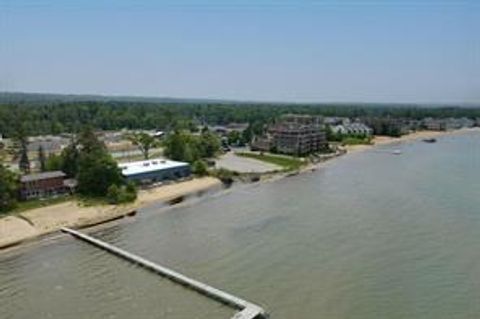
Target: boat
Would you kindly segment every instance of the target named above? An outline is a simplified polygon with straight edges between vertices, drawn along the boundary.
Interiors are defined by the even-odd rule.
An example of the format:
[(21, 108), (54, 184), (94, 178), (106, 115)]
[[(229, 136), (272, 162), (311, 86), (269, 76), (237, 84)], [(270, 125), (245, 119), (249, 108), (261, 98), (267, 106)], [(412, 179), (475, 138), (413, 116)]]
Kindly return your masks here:
[(437, 140), (434, 138), (427, 138), (422, 140), (425, 142), (428, 143), (435, 143)]
[(403, 153), (401, 151), (397, 149), (398, 150), (394, 150), (392, 153), (392, 154), (397, 155), (399, 155)]

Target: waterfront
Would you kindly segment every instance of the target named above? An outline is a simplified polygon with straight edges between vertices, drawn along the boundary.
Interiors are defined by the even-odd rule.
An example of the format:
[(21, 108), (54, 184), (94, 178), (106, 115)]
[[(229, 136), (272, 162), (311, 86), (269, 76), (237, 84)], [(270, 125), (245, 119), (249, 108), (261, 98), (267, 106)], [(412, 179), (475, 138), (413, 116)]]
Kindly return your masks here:
[[(160, 213), (158, 207), (147, 208), (132, 221), (121, 222), (90, 231), (93, 235), (264, 306), (274, 318), (436, 318), (475, 318), (480, 311), (480, 210), (480, 136), (479, 132), (439, 138), (439, 142), (431, 145), (420, 142), (384, 146), (341, 158), (310, 174), (304, 174), (261, 184), (242, 186), (221, 195), (210, 197)], [(49, 244), (44, 242), (29, 248), (22, 248), (0, 256), (0, 306), (5, 318), (194, 318), (198, 317), (227, 318), (228, 310), (190, 293), (177, 289), (164, 280), (157, 280), (150, 274), (66, 236)], [(401, 149), (402, 156), (391, 155), (393, 149)]]

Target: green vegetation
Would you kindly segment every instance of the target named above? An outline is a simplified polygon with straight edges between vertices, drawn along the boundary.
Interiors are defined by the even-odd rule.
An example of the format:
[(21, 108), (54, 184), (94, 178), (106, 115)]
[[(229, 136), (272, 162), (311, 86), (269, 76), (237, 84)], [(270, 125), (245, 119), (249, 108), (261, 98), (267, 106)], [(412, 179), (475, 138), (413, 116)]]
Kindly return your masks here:
[(288, 171), (297, 170), (304, 166), (305, 162), (297, 158), (288, 156), (278, 155), (267, 154), (261, 153), (259, 154), (255, 153), (241, 152), (237, 152), (236, 155), (240, 156), (254, 159), (258, 160), (277, 165), (283, 168), (283, 170)]
[(135, 201), (137, 197), (137, 191), (136, 186), (132, 183), (128, 183), (125, 185), (119, 186), (113, 183), (108, 189), (106, 197), (108, 203), (113, 204), (123, 204)]
[(47, 167), (46, 166), (46, 158), (44, 150), (42, 146), (40, 145), (38, 149), (38, 160), (40, 164), (40, 170), (43, 172), (45, 172)]
[[(122, 203), (128, 200), (134, 200), (136, 197), (136, 189), (126, 185), (117, 163), (108, 152), (103, 142), (99, 141), (91, 127), (85, 127), (78, 136), (78, 138), (72, 139), (71, 144), (64, 149), (60, 155), (51, 154), (48, 158), (45, 165), (47, 170), (61, 170), (69, 176), (78, 180), (77, 192), (81, 198), (107, 198), (109, 202), (117, 202)], [(115, 186), (112, 191), (111, 186)], [(118, 193), (113, 194), (114, 190)]]
[(12, 209), (16, 206), (17, 202), (18, 188), (17, 179), (14, 173), (10, 171), (0, 162), (0, 214), (8, 211)]
[(99, 141), (91, 128), (86, 128), (81, 133), (79, 137), (79, 144), (78, 157), (76, 161), (77, 168), (73, 169), (77, 172), (76, 177), (78, 182), (77, 191), (81, 195), (93, 197), (105, 197), (109, 189), (112, 185), (121, 186), (123, 183), (123, 178), (117, 164), (108, 152), (103, 142)]
[[(252, 124), (245, 134), (244, 139), (249, 142), (251, 137), (263, 130), (263, 125), (282, 114), (290, 113), (332, 116), (344, 116), (354, 118), (370, 118), (376, 134), (396, 134), (394, 119), (421, 119), (425, 117), (461, 117), (480, 118), (480, 108), (444, 107), (422, 107), (412, 104), (399, 105), (393, 104), (282, 104), (252, 103), (221, 103), (180, 101), (162, 102), (143, 99), (117, 100), (108, 98), (100, 99), (83, 97), (81, 101), (66, 97), (46, 97), (42, 98), (28, 95), (4, 96), (0, 96), (0, 131), (6, 137), (12, 137), (17, 129), (11, 123), (24, 123), (27, 135), (56, 134), (67, 132), (77, 133), (86, 123), (96, 129), (110, 130), (131, 129), (141, 129), (186, 130), (195, 131), (197, 126), (202, 123), (223, 125), (234, 122), (247, 122)], [(382, 124), (386, 119), (390, 119), (387, 125)]]
[(48, 156), (48, 157), (45, 164), (45, 170), (47, 171), (51, 171), (62, 170), (63, 166), (63, 157), (60, 155), (58, 155), (53, 153)]
[(372, 141), (371, 137), (355, 136), (346, 136), (341, 140), (342, 145), (368, 145), (372, 144)]
[(22, 201), (18, 202), (14, 209), (12, 211), (13, 213), (17, 213), (28, 210), (38, 208), (49, 206), (65, 202), (74, 199), (74, 197), (69, 195), (64, 195), (56, 197), (41, 199), (34, 199), (26, 201)]
[(138, 132), (134, 133), (131, 133), (126, 136), (128, 140), (130, 140), (133, 145), (137, 146), (143, 155), (144, 159), (147, 160), (149, 159), (149, 153), (150, 149), (157, 147), (160, 145), (159, 141), (152, 136), (144, 132)]
[(208, 175), (208, 168), (206, 163), (202, 160), (196, 160), (192, 165), (192, 172), (196, 175), (200, 176), (204, 176)]
[(239, 175), (238, 173), (222, 168), (218, 169), (212, 170), (211, 175), (217, 178), (222, 181), (222, 183), (228, 186), (232, 184), (234, 181), (234, 177)]
[(166, 137), (164, 143), (164, 155), (171, 159), (185, 162), (192, 163), (202, 159), (214, 157), (220, 149), (220, 141), (216, 135), (207, 130), (198, 135), (193, 135), (185, 131), (175, 131)]

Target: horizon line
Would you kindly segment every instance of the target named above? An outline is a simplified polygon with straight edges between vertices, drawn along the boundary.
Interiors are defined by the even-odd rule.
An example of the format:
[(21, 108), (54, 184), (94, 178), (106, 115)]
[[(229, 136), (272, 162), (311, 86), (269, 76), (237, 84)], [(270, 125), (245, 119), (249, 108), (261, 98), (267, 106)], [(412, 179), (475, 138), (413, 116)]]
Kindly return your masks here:
[(185, 100), (200, 101), (204, 100), (205, 102), (210, 101), (221, 103), (233, 103), (246, 104), (250, 103), (255, 104), (295, 104), (299, 105), (310, 104), (327, 104), (348, 105), (352, 104), (369, 105), (367, 104), (374, 105), (389, 104), (396, 105), (441, 106), (451, 106), (455, 105), (460, 106), (469, 106), (480, 107), (480, 102), (467, 101), (427, 102), (412, 102), (400, 101), (396, 102), (388, 101), (375, 102), (369, 101), (300, 101), (288, 101), (253, 99), (206, 97), (185, 97), (163, 96), (146, 95), (126, 94), (91, 93), (62, 93), (52, 92), (30, 91), (0, 91), (0, 95), (7, 94), (43, 95), (52, 95), (76, 97), (89, 97), (119, 99), (125, 98), (136, 99), (158, 99)]

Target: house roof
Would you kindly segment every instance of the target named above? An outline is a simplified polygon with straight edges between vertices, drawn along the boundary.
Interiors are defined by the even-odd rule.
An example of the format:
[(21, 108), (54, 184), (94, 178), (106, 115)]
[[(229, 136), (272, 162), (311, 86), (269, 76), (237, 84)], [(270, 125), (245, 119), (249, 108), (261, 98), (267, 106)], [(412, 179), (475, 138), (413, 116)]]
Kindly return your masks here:
[(130, 176), (145, 173), (149, 173), (163, 170), (173, 168), (184, 167), (188, 167), (189, 165), (188, 163), (169, 160), (163, 159), (157, 158), (159, 159), (154, 159), (143, 161), (139, 161), (127, 163), (122, 163), (118, 164), (124, 176)]
[(49, 172), (45, 172), (36, 174), (31, 174), (22, 176), (20, 179), (21, 182), (26, 182), (42, 180), (46, 179), (57, 178), (62, 177), (62, 178), (66, 176), (66, 174), (61, 171), (53, 171)]

